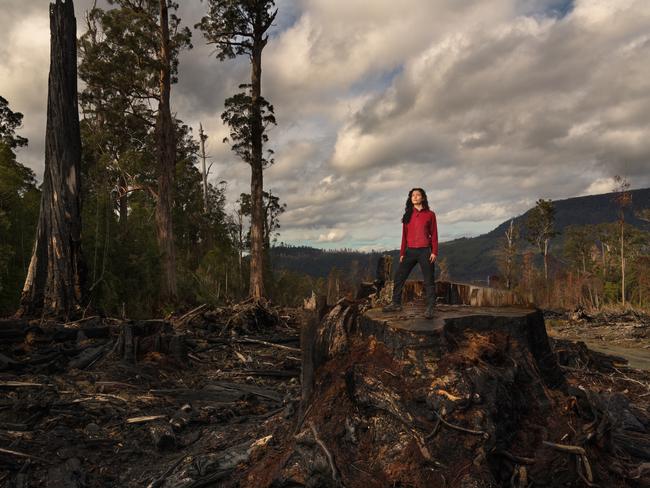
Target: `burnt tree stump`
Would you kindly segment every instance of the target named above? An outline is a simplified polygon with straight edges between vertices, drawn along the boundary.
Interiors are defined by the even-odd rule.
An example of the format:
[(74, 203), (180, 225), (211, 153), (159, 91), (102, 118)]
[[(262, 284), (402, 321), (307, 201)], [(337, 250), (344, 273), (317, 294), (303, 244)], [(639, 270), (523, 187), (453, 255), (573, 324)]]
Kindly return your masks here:
[(84, 298), (84, 271), (81, 250), (81, 143), (77, 96), (77, 68), (76, 27), (73, 0), (58, 1), (50, 6), (51, 51), (48, 92), (44, 180), (36, 239), (28, 272), (22, 294), (19, 315), (28, 316), (48, 316), (68, 318), (80, 312)]
[(170, 323), (163, 321), (144, 321), (140, 322), (126, 322), (121, 324), (114, 352), (126, 363), (135, 363), (145, 355), (149, 353), (158, 353), (167, 355), (182, 365), (187, 363), (187, 347), (184, 340), (184, 336), (177, 334)]
[[(608, 434), (598, 434), (595, 425), (612, 419), (602, 406), (608, 401), (592, 402), (593, 410), (601, 416), (583, 418), (575, 411), (575, 399), (552, 350), (541, 311), (529, 308), (505, 308), (440, 305), (433, 320), (422, 319), (423, 305), (407, 305), (402, 312), (382, 313), (379, 308), (364, 309), (365, 304), (342, 299), (318, 325), (310, 322), (303, 333), (303, 403), (292, 430), (279, 426), (272, 450), (256, 461), (246, 473), (241, 486), (268, 487), (311, 486), (361, 488), (396, 486), (428, 487), (433, 486), (481, 487), (528, 486), (533, 479), (535, 486), (579, 486), (584, 480), (604, 486), (629, 486), (617, 483), (623, 471), (608, 460), (612, 452), (639, 455), (622, 444), (614, 446)], [(650, 425), (650, 419), (644, 418), (634, 425)], [(581, 404), (582, 414), (589, 409)]]

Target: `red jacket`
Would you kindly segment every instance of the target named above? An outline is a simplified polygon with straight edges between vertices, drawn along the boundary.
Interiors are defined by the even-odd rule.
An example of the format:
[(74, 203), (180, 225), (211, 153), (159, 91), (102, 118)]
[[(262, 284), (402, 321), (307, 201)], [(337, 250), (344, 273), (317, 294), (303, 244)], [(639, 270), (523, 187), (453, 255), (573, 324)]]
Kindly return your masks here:
[(424, 209), (420, 211), (416, 208), (413, 208), (413, 212), (410, 220), (408, 224), (403, 224), (401, 249), (400, 256), (404, 256), (407, 247), (416, 248), (429, 247), (430, 245), (433, 254), (438, 255), (438, 239), (436, 215), (433, 211)]

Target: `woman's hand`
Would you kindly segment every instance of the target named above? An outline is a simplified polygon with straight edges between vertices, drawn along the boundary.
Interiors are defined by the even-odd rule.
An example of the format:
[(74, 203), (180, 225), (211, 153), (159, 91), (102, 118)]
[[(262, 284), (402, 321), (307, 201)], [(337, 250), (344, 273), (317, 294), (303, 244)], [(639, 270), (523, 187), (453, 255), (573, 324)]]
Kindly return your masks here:
[(429, 258), (429, 262), (432, 263), (435, 261), (437, 256), (433, 253), (432, 252)]
[(399, 262), (402, 263), (404, 259), (404, 256), (400, 256), (400, 258)]

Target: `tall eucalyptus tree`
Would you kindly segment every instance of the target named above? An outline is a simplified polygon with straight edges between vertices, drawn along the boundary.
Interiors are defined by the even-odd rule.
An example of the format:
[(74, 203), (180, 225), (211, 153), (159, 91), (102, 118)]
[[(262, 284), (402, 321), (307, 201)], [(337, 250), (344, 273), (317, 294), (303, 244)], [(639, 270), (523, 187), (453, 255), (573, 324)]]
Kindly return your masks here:
[(251, 83), (239, 86), (248, 89), (243, 93), (238, 93), (226, 101), (226, 109), (221, 118), (230, 126), (233, 149), (251, 168), (251, 241), (249, 295), (255, 299), (265, 296), (264, 283), (264, 214), (263, 191), (263, 170), (265, 166), (272, 164), (272, 160), (263, 158), (263, 144), (269, 139), (265, 132), (267, 124), (275, 124), (272, 105), (264, 100), (261, 89), (262, 71), (262, 52), (268, 42), (268, 32), (277, 14), (274, 0), (207, 0), (208, 12), (197, 25), (203, 33), (208, 43), (216, 46), (216, 56), (221, 61), (241, 55), (248, 55), (251, 65)]

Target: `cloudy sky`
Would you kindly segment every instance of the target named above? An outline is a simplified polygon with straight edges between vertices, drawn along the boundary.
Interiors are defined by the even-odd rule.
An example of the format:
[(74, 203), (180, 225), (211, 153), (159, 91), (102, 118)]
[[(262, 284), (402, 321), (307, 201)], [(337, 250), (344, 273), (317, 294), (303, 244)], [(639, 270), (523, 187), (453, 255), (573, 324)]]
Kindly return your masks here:
[[(400, 244), (400, 219), (409, 188), (423, 186), (437, 215), (441, 240), (480, 234), (529, 208), (537, 198), (558, 199), (610, 191), (616, 174), (627, 176), (634, 188), (650, 187), (650, 0), (275, 0), (280, 10), (263, 58), (263, 94), (275, 107), (278, 124), (269, 134), (276, 162), (265, 174), (265, 186), (288, 205), (282, 220), (281, 241), (327, 248), (394, 249)], [(29, 138), (29, 147), (20, 151), (19, 160), (42, 174), (49, 43), (48, 0), (0, 0), (0, 94), (9, 100), (11, 109), (25, 113), (22, 135)], [(201, 121), (208, 134), (214, 181), (226, 180), (231, 203), (250, 183), (250, 171), (221, 141), (228, 133), (219, 118), (224, 102), (249, 75), (246, 59), (218, 63), (198, 31), (193, 32), (194, 49), (181, 55), (179, 83), (172, 89), (173, 112), (196, 129)], [(190, 27), (199, 20), (206, 6), (198, 0), (181, 0), (180, 18)], [(75, 0), (80, 33), (84, 12), (93, 0)]]

